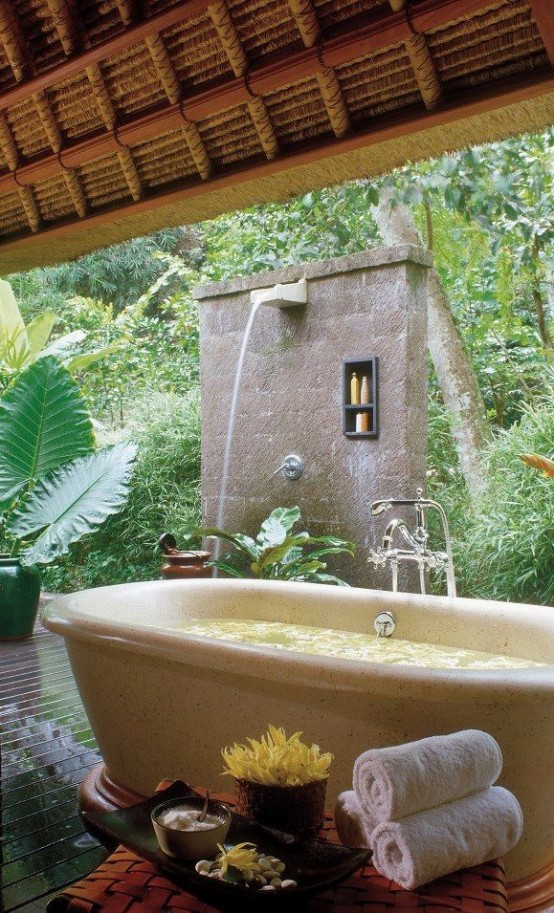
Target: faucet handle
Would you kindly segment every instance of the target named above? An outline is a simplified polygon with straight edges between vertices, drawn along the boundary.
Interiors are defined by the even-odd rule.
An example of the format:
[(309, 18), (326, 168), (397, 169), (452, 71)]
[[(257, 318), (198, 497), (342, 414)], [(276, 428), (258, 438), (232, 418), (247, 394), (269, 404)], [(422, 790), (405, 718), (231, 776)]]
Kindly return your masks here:
[(387, 560), (386, 555), (382, 548), (376, 549), (378, 550), (370, 549), (368, 559), (367, 558), (368, 563), (373, 562), (375, 569), (385, 565)]
[(282, 473), (287, 480), (292, 481), (297, 480), (302, 474), (304, 467), (304, 463), (301, 457), (300, 457), (295, 454), (289, 454), (284, 460), (282, 464), (273, 474), (274, 476)]

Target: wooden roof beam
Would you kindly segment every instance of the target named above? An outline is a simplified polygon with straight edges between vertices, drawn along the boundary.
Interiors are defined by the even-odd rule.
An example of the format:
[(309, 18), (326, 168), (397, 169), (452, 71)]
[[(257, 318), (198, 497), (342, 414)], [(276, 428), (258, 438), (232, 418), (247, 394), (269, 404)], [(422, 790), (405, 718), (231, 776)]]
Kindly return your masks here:
[[(38, 91), (41, 91), (82, 71), (87, 67), (122, 51), (171, 26), (194, 18), (205, 12), (214, 0), (183, 0), (166, 11), (128, 28), (103, 42), (30, 79), (0, 95), (0, 111), (5, 109)], [(387, 15), (371, 14), (360, 20), (358, 29), (349, 31), (323, 43), (320, 47), (324, 50), (324, 65), (334, 67), (408, 38), (410, 31), (405, 14), (401, 12)], [(443, 25), (455, 19), (474, 14), (489, 8), (491, 0), (422, 0), (411, 13), (411, 21), (415, 30), (422, 31)], [(0, 8), (9, 7), (8, 0), (0, 0)], [(257, 85), (256, 94), (263, 94), (264, 89)], [(314, 52), (308, 48), (304, 52), (307, 56)]]
[[(209, 13), (221, 43), (225, 51), (235, 77), (244, 77), (248, 70), (248, 60), (229, 12), (223, 0), (217, 0), (209, 5)], [(268, 159), (274, 159), (279, 152), (279, 143), (263, 98), (251, 98), (246, 104), (261, 145)]]
[[(89, 48), (59, 64), (8, 90), (0, 95), (0, 109), (4, 110), (36, 92), (41, 91), (58, 83), (111, 56), (127, 49), (133, 45), (144, 41), (147, 37), (179, 23), (195, 18), (205, 12), (211, 0), (181, 0), (181, 2), (159, 14), (129, 27), (99, 44)], [(0, 0), (0, 35), (3, 41), (1, 12), (5, 6), (9, 11), (9, 0)]]
[(539, 33), (544, 44), (548, 55), (551, 66), (554, 67), (554, 9), (552, 4), (552, 0), (528, 0), (529, 5), (536, 21)]
[[(81, 226), (84, 232), (90, 226), (102, 225), (156, 208), (175, 205), (204, 194), (234, 187), (239, 183), (267, 177), (285, 167), (293, 168), (329, 157), (349, 153), (364, 147), (394, 140), (438, 126), (485, 114), (536, 97), (554, 92), (554, 74), (541, 72), (530, 77), (528, 73), (503, 81), (502, 86), (489, 84), (465, 91), (455, 100), (448, 100), (440, 111), (422, 113), (418, 107), (373, 119), (369, 128), (358, 131), (340, 140), (326, 139), (318, 143), (308, 142), (274, 162), (245, 163), (214, 177), (208, 186), (200, 181), (186, 181), (173, 190), (161, 190), (136, 203), (118, 204), (103, 211), (91, 214)], [(0, 253), (28, 249), (47, 243), (49, 239), (60, 238), (78, 229), (79, 223), (47, 226), (37, 235), (11, 238), (0, 242)]]
[[(363, 28), (359, 27), (320, 44), (317, 48), (306, 48), (295, 53), (284, 53), (271, 63), (253, 67), (243, 76), (226, 80), (211, 88), (195, 92), (182, 101), (146, 114), (141, 114), (120, 125), (115, 124), (115, 112), (106, 132), (89, 135), (66, 147), (55, 157), (47, 155), (38, 157), (30, 163), (21, 165), (17, 171), (17, 178), (13, 175), (0, 176), (0, 188), (12, 188), (18, 184), (27, 185), (56, 173), (61, 165), (72, 168), (104, 155), (120, 151), (122, 146), (131, 146), (172, 130), (183, 128), (185, 121), (198, 123), (210, 116), (238, 105), (247, 105), (253, 101), (253, 96), (259, 96), (321, 73), (323, 67), (339, 63), (347, 63), (368, 51), (369, 46), (376, 50), (391, 43), (391, 20), (404, 26), (404, 40), (411, 35), (403, 13), (395, 13), (376, 28), (375, 18)], [(454, 5), (474, 3), (478, 0), (442, 0), (441, 10)], [(91, 66), (87, 67), (89, 80), (94, 73), (101, 75), (100, 69)], [(428, 0), (419, 7), (428, 7), (431, 2), (436, 4), (440, 0)], [(195, 156), (201, 161), (200, 149), (195, 149)], [(479, 0), (479, 4), (487, 6), (490, 0)], [(106, 105), (111, 102), (105, 90)]]

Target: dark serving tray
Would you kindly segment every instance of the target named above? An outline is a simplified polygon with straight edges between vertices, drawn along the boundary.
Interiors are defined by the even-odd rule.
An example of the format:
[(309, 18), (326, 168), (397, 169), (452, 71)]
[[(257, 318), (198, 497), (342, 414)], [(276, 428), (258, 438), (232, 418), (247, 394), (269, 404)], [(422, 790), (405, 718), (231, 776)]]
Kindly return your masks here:
[(315, 837), (304, 838), (296, 835), (253, 824), (234, 812), (225, 845), (230, 846), (245, 841), (254, 842), (261, 851), (279, 858), (286, 864), (285, 877), (297, 880), (298, 888), (263, 892), (227, 882), (207, 878), (196, 873), (193, 862), (169, 857), (159, 847), (151, 822), (151, 810), (165, 800), (199, 796), (194, 790), (182, 781), (175, 781), (172, 785), (144, 802), (114, 812), (96, 813), (83, 812), (83, 817), (91, 827), (124, 845), (169, 873), (192, 893), (221, 903), (239, 901), (255, 902), (260, 905), (284, 903), (291, 905), (298, 898), (306, 898), (325, 891), (348, 877), (365, 864), (370, 850), (350, 848)]

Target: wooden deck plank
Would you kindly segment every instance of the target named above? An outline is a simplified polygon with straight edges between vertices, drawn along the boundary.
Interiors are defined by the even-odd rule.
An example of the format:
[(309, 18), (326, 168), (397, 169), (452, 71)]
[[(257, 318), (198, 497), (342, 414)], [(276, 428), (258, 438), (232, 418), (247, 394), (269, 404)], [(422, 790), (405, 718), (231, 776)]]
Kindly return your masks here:
[(0, 742), (2, 770), (1, 795), (2, 808), (0, 909), (5, 913), (44, 913), (48, 899), (64, 887), (91, 871), (106, 857), (107, 851), (84, 827), (77, 805), (77, 787), (89, 768), (98, 763), (100, 758), (87, 718), (76, 689), (62, 639), (37, 626), (36, 634), (27, 641), (0, 644)]

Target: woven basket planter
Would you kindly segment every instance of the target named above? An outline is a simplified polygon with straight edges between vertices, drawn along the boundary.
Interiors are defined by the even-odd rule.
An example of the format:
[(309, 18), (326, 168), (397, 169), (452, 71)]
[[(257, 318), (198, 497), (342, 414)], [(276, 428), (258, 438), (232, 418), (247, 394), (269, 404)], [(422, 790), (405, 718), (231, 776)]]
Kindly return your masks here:
[(235, 779), (236, 801), (236, 811), (245, 818), (275, 828), (297, 833), (318, 832), (324, 820), (327, 779), (315, 781), (301, 786), (269, 786), (241, 779)]

